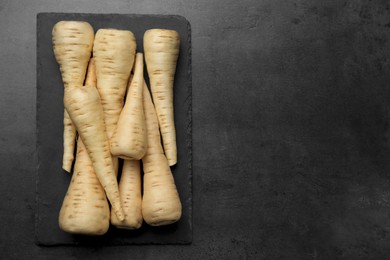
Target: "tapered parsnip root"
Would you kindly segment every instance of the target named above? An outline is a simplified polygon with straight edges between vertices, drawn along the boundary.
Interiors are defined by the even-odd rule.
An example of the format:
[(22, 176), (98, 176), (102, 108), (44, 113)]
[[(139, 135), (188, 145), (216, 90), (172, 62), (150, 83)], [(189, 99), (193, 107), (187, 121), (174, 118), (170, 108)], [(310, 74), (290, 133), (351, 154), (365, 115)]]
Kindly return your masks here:
[(54, 25), (52, 32), (53, 50), (57, 61), (59, 65), (65, 87), (72, 85), (78, 86), (83, 84), (85, 77), (88, 64), (92, 51), (94, 39), (94, 31), (92, 27), (89, 23), (82, 21), (60, 21)]
[(143, 105), (144, 70), (143, 55), (142, 53), (137, 53), (134, 70), (134, 75), (131, 81), (127, 92), (125, 104), (120, 114), (117, 125), (111, 140), (111, 153), (120, 158), (132, 160), (133, 159), (138, 160), (142, 158), (146, 152), (147, 142), (145, 119)]
[(62, 230), (69, 233), (91, 235), (102, 235), (106, 233), (109, 227), (110, 219), (110, 211), (108, 202), (106, 196), (93, 168), (92, 163), (82, 141), (80, 139), (77, 144), (77, 152), (74, 170), (70, 184), (62, 205), (59, 216), (59, 225)]
[[(76, 158), (73, 175), (61, 208), (59, 216), (59, 222), (60, 228), (66, 232), (75, 234), (96, 235), (101, 235), (106, 233), (109, 227), (110, 213), (109, 205), (103, 188), (100, 183), (96, 175), (91, 161), (84, 145), (79, 136), (77, 143), (77, 149)], [(89, 86), (96, 86), (96, 74), (95, 74), (93, 58), (90, 58), (85, 84)]]
[(177, 157), (176, 136), (174, 120), (173, 95), (174, 79), (179, 51), (180, 40), (179, 35), (176, 31), (163, 29), (152, 29), (145, 32), (143, 40), (146, 65), (150, 81), (152, 95), (158, 118), (163, 143), (164, 151), (170, 166), (171, 166), (177, 163)]
[[(100, 95), (104, 113), (104, 119), (106, 126), (108, 138), (110, 140), (114, 132), (119, 116), (124, 104), (124, 98), (131, 70), (133, 66), (136, 48), (136, 42), (134, 34), (128, 30), (110, 29), (99, 29), (95, 36), (93, 51), (95, 62), (97, 78), (97, 87)], [(118, 158), (115, 156), (112, 157), (116, 174), (118, 169)]]
[(141, 191), (140, 160), (124, 160), (123, 165), (119, 186), (120, 194), (125, 216), (125, 218), (123, 221), (119, 221), (114, 213), (111, 214), (111, 224), (112, 224), (119, 228), (126, 229), (137, 229), (141, 227), (143, 220), (141, 209), (142, 198)]
[[(56, 60), (59, 65), (63, 82), (66, 89), (69, 86), (79, 86), (83, 85), (88, 62), (91, 56), (94, 38), (94, 31), (92, 27), (89, 23), (82, 21), (60, 21), (54, 25), (52, 32), (52, 39), (53, 49)], [(63, 169), (70, 172), (73, 163), (76, 133), (74, 126), (66, 111), (64, 111), (64, 126), (63, 143), (64, 147), (63, 158)]]
[(148, 90), (145, 83), (144, 88), (144, 106), (147, 130), (148, 144), (146, 154), (142, 159), (144, 175), (143, 176), (143, 188), (142, 211), (143, 217), (146, 223), (153, 226), (167, 225), (175, 222), (180, 219), (182, 212), (182, 207), (174, 180), (168, 161), (163, 153), (163, 151), (160, 140), (160, 135), (156, 113)]
[(92, 86), (96, 87), (97, 85), (97, 81), (96, 70), (95, 61), (93, 57), (91, 58), (90, 59), (88, 65), (86, 77), (84, 85)]
[(135, 56), (136, 44), (135, 38), (132, 32), (126, 30), (108, 29), (99, 29), (96, 34), (94, 43), (93, 54), (95, 61), (97, 80), (97, 87), (102, 101), (105, 121), (109, 138), (111, 138), (116, 126), (121, 111), (124, 103), (124, 97), (126, 92), (128, 80), (133, 66)]
[(72, 169), (73, 162), (74, 162), (75, 143), (77, 132), (76, 134), (76, 129), (72, 121), (69, 116), (68, 112), (64, 109), (64, 113), (63, 124), (64, 128), (63, 135), (63, 153), (62, 168), (66, 171), (70, 173)]
[(113, 209), (119, 220), (124, 220), (124, 214), (120, 199), (118, 185), (115, 171), (112, 159), (111, 158), (110, 147), (105, 126), (103, 112), (99, 94), (96, 88), (92, 86), (84, 86), (82, 87), (65, 88), (64, 99), (65, 107), (75, 125), (81, 139), (85, 146), (92, 163), (97, 176), (106, 193), (108, 199), (111, 204)]

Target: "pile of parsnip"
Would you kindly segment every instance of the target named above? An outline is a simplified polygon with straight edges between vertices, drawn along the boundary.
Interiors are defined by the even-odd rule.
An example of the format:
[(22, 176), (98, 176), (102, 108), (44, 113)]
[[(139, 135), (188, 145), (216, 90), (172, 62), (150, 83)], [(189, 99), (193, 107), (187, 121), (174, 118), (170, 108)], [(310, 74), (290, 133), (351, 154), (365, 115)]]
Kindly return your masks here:
[[(139, 229), (144, 221), (149, 225), (156, 226), (171, 224), (179, 220), (182, 213), (182, 207), (170, 166), (177, 163), (176, 137), (173, 110), (173, 85), (180, 44), (178, 33), (174, 30), (160, 29), (150, 29), (145, 32), (143, 38), (144, 54), (137, 51), (136, 40), (132, 31), (110, 28), (97, 30), (96, 35), (92, 26), (86, 21), (60, 21), (53, 26), (52, 39), (54, 55), (59, 67), (64, 85), (64, 140), (63, 169), (73, 174), (59, 214), (59, 226), (63, 231), (74, 234), (101, 235), (108, 231), (110, 224), (119, 228), (130, 229)], [(151, 94), (145, 82), (144, 66), (149, 77)]]

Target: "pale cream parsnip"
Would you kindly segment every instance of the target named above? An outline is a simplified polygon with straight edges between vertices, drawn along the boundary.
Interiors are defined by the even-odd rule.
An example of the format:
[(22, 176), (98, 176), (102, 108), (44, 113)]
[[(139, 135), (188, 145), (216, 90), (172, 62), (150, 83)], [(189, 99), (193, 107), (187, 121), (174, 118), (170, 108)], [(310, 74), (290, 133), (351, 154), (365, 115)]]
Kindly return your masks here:
[[(52, 41), (53, 49), (56, 60), (59, 65), (64, 86), (66, 88), (70, 86), (81, 86), (83, 85), (87, 68), (91, 56), (94, 39), (94, 30), (88, 22), (80, 21), (60, 21), (54, 25), (52, 32)], [(76, 137), (76, 130), (72, 122), (69, 117), (68, 113), (64, 109), (63, 160), (62, 168), (66, 171), (70, 173), (74, 158), (74, 152)]]
[(150, 81), (150, 85), (154, 103), (156, 110), (160, 128), (164, 150), (170, 166), (171, 166), (177, 163), (177, 156), (176, 133), (174, 121), (174, 113), (173, 94), (174, 80), (179, 52), (180, 42), (180, 38), (177, 31), (164, 29), (150, 29), (145, 32), (143, 40), (146, 65)]
[(144, 105), (147, 131), (148, 143), (146, 154), (142, 159), (144, 175), (143, 176), (143, 188), (142, 211), (143, 217), (146, 223), (153, 226), (158, 226), (170, 224), (176, 222), (181, 218), (182, 210), (182, 206), (172, 173), (167, 159), (163, 152), (160, 139), (160, 135), (157, 117), (148, 88), (145, 83), (144, 88)]

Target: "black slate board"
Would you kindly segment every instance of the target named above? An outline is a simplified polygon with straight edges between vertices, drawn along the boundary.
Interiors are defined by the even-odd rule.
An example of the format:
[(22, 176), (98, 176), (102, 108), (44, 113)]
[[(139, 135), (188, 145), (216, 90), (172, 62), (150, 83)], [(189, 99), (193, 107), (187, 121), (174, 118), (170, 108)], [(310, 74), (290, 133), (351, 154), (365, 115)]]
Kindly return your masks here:
[[(36, 243), (40, 245), (50, 246), (59, 245), (92, 245), (96, 246), (138, 244), (188, 244), (192, 242), (192, 154), (191, 87), (191, 37), (190, 24), (185, 18), (178, 16), (114, 14), (39, 13), (37, 17), (37, 143), (38, 163), (37, 170), (36, 225), (35, 229)], [(177, 131), (178, 163), (172, 170), (181, 199), (183, 207), (183, 214), (180, 221), (172, 225), (161, 227), (151, 227), (144, 224), (141, 229), (134, 231), (122, 230), (111, 227), (108, 233), (103, 236), (93, 237), (66, 234), (58, 227), (58, 214), (70, 180), (72, 176), (61, 169), (62, 157), (62, 147), (63, 87), (59, 69), (53, 54), (51, 38), (51, 32), (54, 24), (61, 20), (82, 20), (87, 21), (94, 27), (95, 31), (100, 28), (109, 28), (126, 29), (132, 31), (137, 39), (137, 51), (143, 52), (142, 40), (145, 30), (152, 28), (160, 28), (173, 29), (179, 32), (181, 39), (180, 55), (178, 60), (174, 91), (175, 121)]]

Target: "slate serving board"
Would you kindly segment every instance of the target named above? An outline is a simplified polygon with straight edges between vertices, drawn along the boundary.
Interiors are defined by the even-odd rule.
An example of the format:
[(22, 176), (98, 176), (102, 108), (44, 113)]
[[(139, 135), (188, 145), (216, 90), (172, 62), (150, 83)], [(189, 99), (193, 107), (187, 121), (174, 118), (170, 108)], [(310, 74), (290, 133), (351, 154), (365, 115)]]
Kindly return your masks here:
[[(192, 242), (192, 178), (191, 87), (191, 33), (189, 21), (180, 16), (145, 15), (123, 14), (102, 14), (38, 13), (37, 18), (37, 145), (38, 162), (37, 169), (36, 224), (35, 228), (36, 244), (45, 246), (66, 245), (92, 245), (96, 246), (138, 244), (188, 244)], [(72, 176), (61, 169), (62, 162), (63, 100), (63, 87), (58, 65), (55, 60), (52, 48), (51, 34), (54, 24), (61, 20), (82, 20), (87, 21), (94, 27), (95, 32), (100, 28), (109, 28), (126, 29), (133, 32), (137, 40), (137, 51), (143, 52), (142, 40), (145, 30), (153, 28), (160, 28), (173, 29), (179, 32), (181, 43), (174, 88), (175, 124), (177, 129), (178, 163), (172, 170), (181, 199), (183, 207), (183, 213), (180, 221), (172, 225), (161, 227), (150, 227), (144, 223), (140, 230), (133, 231), (117, 229), (113, 227), (103, 236), (92, 237), (77, 235), (71, 235), (64, 232), (58, 227), (58, 214), (70, 180)]]

